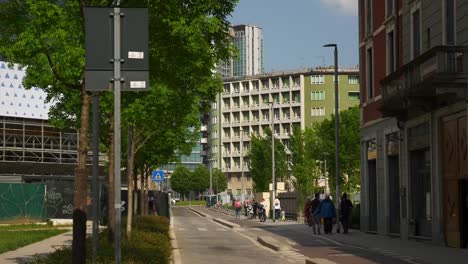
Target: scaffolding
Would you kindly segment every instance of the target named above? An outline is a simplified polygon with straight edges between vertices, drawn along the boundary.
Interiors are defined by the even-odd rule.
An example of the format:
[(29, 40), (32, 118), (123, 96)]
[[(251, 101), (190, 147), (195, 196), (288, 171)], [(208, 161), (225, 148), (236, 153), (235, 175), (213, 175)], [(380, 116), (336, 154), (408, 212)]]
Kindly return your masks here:
[(47, 120), (41, 120), (7, 117), (0, 117), (0, 161), (5, 162), (26, 162), (39, 163), (62, 164), (76, 164), (78, 157), (77, 153), (78, 145), (78, 134), (76, 130), (66, 129), (59, 129), (50, 125)]

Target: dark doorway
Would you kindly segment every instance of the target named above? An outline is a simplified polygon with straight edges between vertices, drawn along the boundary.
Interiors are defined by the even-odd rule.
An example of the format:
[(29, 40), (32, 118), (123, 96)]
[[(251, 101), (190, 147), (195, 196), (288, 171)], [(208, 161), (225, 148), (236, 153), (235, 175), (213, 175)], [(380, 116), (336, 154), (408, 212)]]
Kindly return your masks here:
[(467, 248), (468, 246), (468, 179), (462, 179), (460, 180), (459, 181), (459, 187), (461, 211), (460, 217), (462, 237), (461, 235), (461, 247), (463, 248)]
[(369, 227), (368, 231), (375, 232), (377, 232), (377, 181), (376, 164), (376, 160), (368, 160), (368, 167), (369, 189), (368, 188), (369, 195)]
[(388, 156), (388, 166), (389, 188), (389, 215), (390, 233), (395, 234), (400, 234), (400, 201), (399, 190), (400, 186), (399, 171), (399, 156)]
[(411, 173), (410, 177), (411, 185), (411, 191), (410, 195), (411, 199), (411, 219), (410, 221), (411, 227), (410, 235), (416, 236), (431, 237), (432, 233), (431, 204), (432, 199), (431, 195), (431, 165), (430, 148), (426, 148), (420, 150), (410, 151), (410, 163)]
[(453, 247), (467, 247), (468, 233), (468, 161), (467, 125), (466, 112), (462, 112), (442, 118), (442, 124), (441, 122), (442, 134), (440, 140), (442, 147), (441, 155), (442, 163), (442, 182), (443, 190), (442, 199), (444, 218), (444, 230), (445, 240), (448, 246)]

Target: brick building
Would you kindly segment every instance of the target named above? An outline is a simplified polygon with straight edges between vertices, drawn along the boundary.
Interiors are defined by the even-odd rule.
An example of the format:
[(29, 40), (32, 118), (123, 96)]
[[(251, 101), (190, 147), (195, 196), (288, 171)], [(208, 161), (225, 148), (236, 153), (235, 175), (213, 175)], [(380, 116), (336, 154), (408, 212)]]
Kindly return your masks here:
[(390, 235), (396, 235), (404, 239), (426, 240), (455, 247), (466, 247), (468, 239), (468, 153), (467, 145), (468, 53), (468, 0), (359, 0), (359, 25), (362, 121), (361, 126), (361, 231)]

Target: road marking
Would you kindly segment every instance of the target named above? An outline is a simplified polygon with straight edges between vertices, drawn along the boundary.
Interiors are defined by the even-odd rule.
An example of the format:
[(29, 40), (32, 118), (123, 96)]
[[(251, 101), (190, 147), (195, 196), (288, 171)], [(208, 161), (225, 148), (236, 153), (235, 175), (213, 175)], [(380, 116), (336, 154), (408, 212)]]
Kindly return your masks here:
[(178, 228), (178, 231), (185, 231), (185, 228)]
[(207, 228), (198, 228), (198, 231), (208, 231)]

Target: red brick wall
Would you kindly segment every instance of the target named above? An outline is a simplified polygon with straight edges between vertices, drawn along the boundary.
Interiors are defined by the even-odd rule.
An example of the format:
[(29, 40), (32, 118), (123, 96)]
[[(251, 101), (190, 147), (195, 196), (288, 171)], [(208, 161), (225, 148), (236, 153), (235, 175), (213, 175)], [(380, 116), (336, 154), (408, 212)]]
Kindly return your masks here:
[(363, 118), (362, 123), (366, 123), (370, 121), (372, 121), (378, 119), (382, 117), (381, 112), (378, 110), (381, 104), (381, 100), (377, 100), (377, 101), (371, 103), (364, 107), (363, 108)]
[(385, 30), (384, 30), (374, 37), (373, 42), (373, 52), (374, 66), (373, 64), (374, 72), (374, 96), (377, 96), (381, 94), (381, 88), (380, 81), (386, 77), (386, 34)]

